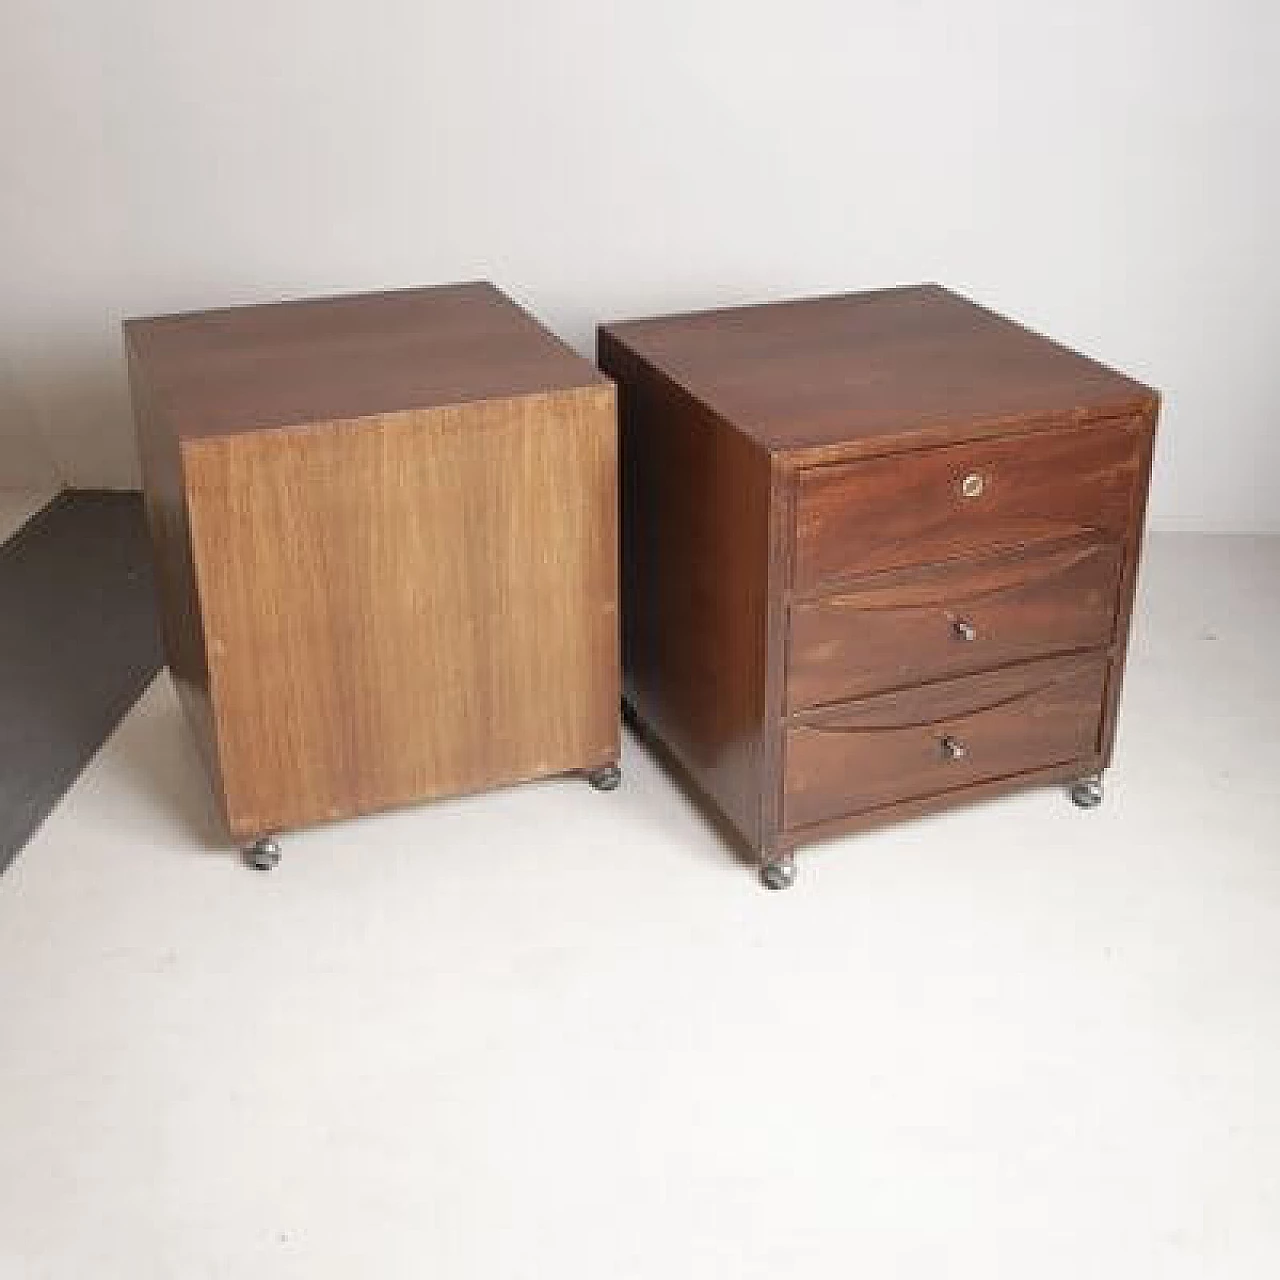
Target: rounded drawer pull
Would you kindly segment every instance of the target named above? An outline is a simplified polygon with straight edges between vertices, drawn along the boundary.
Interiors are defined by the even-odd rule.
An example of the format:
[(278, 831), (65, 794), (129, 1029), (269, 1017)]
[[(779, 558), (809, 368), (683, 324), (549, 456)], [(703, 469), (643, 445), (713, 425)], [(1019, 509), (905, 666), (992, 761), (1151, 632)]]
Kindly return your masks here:
[(946, 735), (941, 740), (941, 749), (945, 760), (958, 761), (965, 759), (968, 753), (968, 747), (958, 739), (950, 735)]
[(976, 640), (978, 634), (976, 626), (969, 620), (964, 618), (958, 618), (953, 623), (953, 633), (960, 641), (969, 642)]
[(984, 491), (986, 483), (984, 476), (977, 471), (964, 476), (960, 484), (960, 490), (963, 497), (967, 499), (975, 499), (981, 496)]

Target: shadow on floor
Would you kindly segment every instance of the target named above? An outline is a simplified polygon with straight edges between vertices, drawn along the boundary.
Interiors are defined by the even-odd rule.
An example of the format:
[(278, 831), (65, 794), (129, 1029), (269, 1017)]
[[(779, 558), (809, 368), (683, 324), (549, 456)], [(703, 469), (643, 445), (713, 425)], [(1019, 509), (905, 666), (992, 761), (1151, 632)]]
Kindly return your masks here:
[(65, 492), (34, 516), (0, 548), (0, 871), (8, 866), (152, 680), (161, 664), (148, 544), (140, 496), (135, 493)]

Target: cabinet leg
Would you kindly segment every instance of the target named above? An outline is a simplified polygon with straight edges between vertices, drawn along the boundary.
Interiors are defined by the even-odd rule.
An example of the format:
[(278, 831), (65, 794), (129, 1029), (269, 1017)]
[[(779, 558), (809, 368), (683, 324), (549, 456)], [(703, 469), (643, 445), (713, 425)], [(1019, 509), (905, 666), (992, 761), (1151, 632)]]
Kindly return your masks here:
[(1070, 787), (1070, 796), (1073, 803), (1083, 809), (1091, 809), (1100, 805), (1103, 799), (1103, 784), (1100, 776), (1092, 776), (1077, 781)]
[(763, 863), (760, 873), (763, 884), (771, 890), (779, 890), (791, 887), (796, 879), (795, 856), (791, 853), (783, 853)]
[(264, 836), (254, 842), (243, 851), (243, 858), (247, 865), (259, 871), (269, 871), (277, 866), (281, 857), (281, 849), (277, 840), (271, 836)]
[(621, 777), (620, 768), (615, 763), (604, 766), (587, 772), (587, 779), (591, 787), (599, 791), (612, 791), (620, 785)]

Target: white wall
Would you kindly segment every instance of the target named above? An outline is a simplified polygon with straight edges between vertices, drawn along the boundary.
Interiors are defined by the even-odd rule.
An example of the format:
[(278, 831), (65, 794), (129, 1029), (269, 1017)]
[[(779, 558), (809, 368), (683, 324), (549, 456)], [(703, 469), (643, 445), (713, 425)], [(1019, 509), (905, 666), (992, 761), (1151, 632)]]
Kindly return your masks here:
[(27, 380), (8, 367), (7, 357), (0, 354), (0, 490), (11, 488), (45, 490), (59, 487), (60, 479), (58, 470), (48, 449), (35, 406), (25, 393)]
[(6, 0), (0, 18), (0, 131), (5, 189), (0, 211), (0, 361), (8, 386), (0, 404), (0, 482), (44, 467), (37, 439), (68, 483), (129, 485), (136, 478), (118, 334), (120, 316), (286, 296), (490, 276), (586, 351), (597, 318), (933, 278), (963, 289), (1162, 387), (1167, 400), (1152, 513), (1161, 526), (1280, 529), (1280, 233), (1279, 18), (1273, 0), (787, 0), (650, 0), (638, 5), (596, 0), (216, 0)]

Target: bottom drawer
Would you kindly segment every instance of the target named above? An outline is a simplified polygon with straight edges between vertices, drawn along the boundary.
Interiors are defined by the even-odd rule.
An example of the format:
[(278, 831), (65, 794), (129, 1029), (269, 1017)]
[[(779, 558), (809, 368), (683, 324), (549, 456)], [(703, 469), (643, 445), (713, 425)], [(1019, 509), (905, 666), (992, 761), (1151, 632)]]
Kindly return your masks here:
[(1089, 756), (1096, 751), (1107, 675), (1107, 659), (1094, 654), (1027, 663), (1001, 670), (869, 698), (792, 718), (785, 731), (784, 826), (789, 829)]

